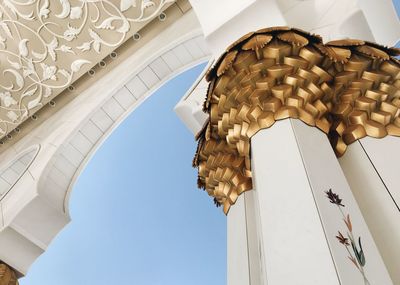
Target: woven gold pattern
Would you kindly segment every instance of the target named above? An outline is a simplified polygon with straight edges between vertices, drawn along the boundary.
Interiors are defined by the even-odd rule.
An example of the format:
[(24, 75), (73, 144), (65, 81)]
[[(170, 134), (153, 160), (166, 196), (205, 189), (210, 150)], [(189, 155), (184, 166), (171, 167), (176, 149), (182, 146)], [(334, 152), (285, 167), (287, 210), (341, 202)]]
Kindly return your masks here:
[(348, 144), (366, 136), (381, 138), (389, 135), (400, 136), (400, 63), (394, 56), (399, 55), (399, 50), (360, 40), (349, 39), (334, 41), (323, 44), (321, 37), (309, 34), (301, 30), (284, 27), (274, 27), (247, 34), (230, 46), (206, 76), (209, 83), (208, 93), (204, 105), (204, 111), (209, 114), (209, 120), (197, 136), (198, 147), (193, 164), (199, 171), (198, 186), (206, 190), (217, 206), (223, 205), (223, 209), (226, 214), (240, 194), (252, 188), (252, 177), (250, 165), (250, 138), (261, 129), (269, 128), (278, 120), (289, 118), (299, 119), (308, 125), (316, 127), (327, 134), (337, 156), (343, 155)]
[(10, 268), (10, 267), (3, 263), (0, 263), (0, 285), (17, 285), (19, 284), (15, 273), (14, 270)]

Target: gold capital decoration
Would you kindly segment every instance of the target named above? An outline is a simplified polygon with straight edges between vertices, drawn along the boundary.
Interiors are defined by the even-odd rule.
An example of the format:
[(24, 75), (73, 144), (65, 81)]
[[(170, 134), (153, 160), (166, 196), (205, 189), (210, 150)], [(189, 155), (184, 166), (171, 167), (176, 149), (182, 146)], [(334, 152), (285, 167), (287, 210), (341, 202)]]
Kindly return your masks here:
[(388, 135), (400, 136), (400, 61), (394, 57), (400, 54), (400, 49), (385, 47), (371, 42), (349, 39), (333, 41), (323, 44), (321, 37), (298, 29), (285, 27), (275, 27), (260, 30), (247, 34), (232, 44), (207, 73), (206, 78), (209, 82), (208, 91), (203, 110), (210, 116), (203, 128), (197, 135), (198, 147), (192, 164), (198, 168), (198, 187), (206, 190), (217, 206), (222, 206), (226, 214), (240, 194), (252, 188), (250, 140), (259, 130), (271, 127), (278, 120), (289, 118), (298, 119), (310, 126), (318, 128), (327, 135), (338, 158), (344, 154), (348, 145), (366, 136), (382, 138)]
[(7, 265), (3, 263), (0, 262), (0, 285), (17, 285), (19, 284), (16, 275), (15, 271)]

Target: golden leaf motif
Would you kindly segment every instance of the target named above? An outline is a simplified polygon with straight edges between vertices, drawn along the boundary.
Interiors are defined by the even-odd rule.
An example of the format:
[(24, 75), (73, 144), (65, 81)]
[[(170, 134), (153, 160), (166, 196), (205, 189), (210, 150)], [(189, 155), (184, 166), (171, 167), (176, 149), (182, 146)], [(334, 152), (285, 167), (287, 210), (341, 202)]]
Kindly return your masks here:
[(296, 28), (292, 28), (291, 30), (301, 35), (309, 40), (310, 42), (315, 43), (322, 43), (322, 38), (321, 36), (316, 34), (312, 34), (303, 30)]
[(379, 44), (374, 42), (365, 41), (365, 45), (366, 43), (367, 45), (383, 51), (390, 55), (391, 56), (396, 56), (400, 55), (400, 49), (395, 47), (389, 47), (382, 45)]
[(308, 39), (294, 32), (290, 31), (282, 34), (280, 34), (277, 36), (280, 40), (291, 43), (298, 46), (302, 47), (308, 44), (309, 43)]
[(390, 57), (392, 61), (393, 61), (398, 65), (400, 66), (400, 60), (399, 59), (394, 57)]
[(215, 66), (214, 66), (210, 68), (209, 68), (206, 73), (205, 76), (206, 81), (208, 82), (212, 81), (211, 80), (215, 75)]
[(238, 53), (239, 52), (235, 50), (230, 52), (224, 57), (217, 70), (217, 76), (220, 76), (224, 74), (226, 70), (228, 70), (232, 65)]
[(197, 133), (195, 137), (198, 142), (197, 149), (196, 147), (196, 152), (192, 162), (192, 167), (196, 168), (197, 167), (199, 166), (199, 158), (200, 150), (202, 149), (203, 145), (203, 138), (205, 130), (206, 125), (207, 127), (208, 120), (203, 126), (201, 130)]
[(217, 60), (213, 66), (206, 72), (205, 77), (208, 82), (210, 82), (212, 78), (216, 76), (216, 71), (218, 68), (223, 59), (227, 53), (228, 52), (224, 52)]
[(201, 129), (195, 134), (195, 139), (198, 140), (205, 134), (205, 131), (209, 124), (209, 118), (203, 125)]
[(364, 45), (356, 48), (357, 51), (363, 54), (370, 56), (370, 57), (379, 59), (384, 60), (389, 60), (390, 58), (388, 54), (384, 51), (375, 47), (368, 45)]
[(211, 79), (209, 84), (208, 85), (207, 90), (207, 94), (206, 99), (203, 104), (203, 111), (206, 112), (207, 112), (213, 91), (215, 82), (215, 79)]
[(400, 54), (400, 48), (394, 47), (392, 47), (387, 50), (389, 50), (388, 54), (392, 56), (399, 56)]
[(340, 47), (353, 46), (357, 46), (364, 45), (365, 43), (364, 41), (355, 39), (341, 39), (343, 40), (338, 40), (330, 41), (325, 45), (332, 46)]
[(251, 37), (252, 36), (254, 35), (254, 32), (250, 32), (246, 34), (237, 40), (227, 47), (226, 51), (230, 51), (231, 50), (235, 47)]
[(261, 49), (273, 39), (273, 36), (269, 35), (256, 35), (246, 42), (242, 47), (243, 50), (254, 50)]
[(210, 140), (211, 136), (211, 126), (210, 121), (207, 125), (207, 126), (205, 130), (205, 138), (207, 141)]
[(328, 46), (324, 46), (320, 44), (316, 44), (315, 46), (325, 55), (329, 57), (329, 59), (333, 61), (334, 62), (347, 63), (351, 55), (351, 51), (348, 49), (336, 47)]

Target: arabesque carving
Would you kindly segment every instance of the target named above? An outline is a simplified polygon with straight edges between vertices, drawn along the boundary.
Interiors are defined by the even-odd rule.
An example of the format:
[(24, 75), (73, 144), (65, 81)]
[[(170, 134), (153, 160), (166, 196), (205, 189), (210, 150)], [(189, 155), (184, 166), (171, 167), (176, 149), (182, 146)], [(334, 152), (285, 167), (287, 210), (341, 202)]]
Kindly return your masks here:
[(349, 39), (334, 41), (323, 44), (321, 37), (309, 34), (301, 30), (284, 27), (274, 27), (247, 34), (231, 45), (207, 74), (207, 79), (210, 83), (206, 100), (204, 104), (204, 111), (209, 114), (209, 120), (197, 136), (199, 142), (193, 164), (199, 171), (198, 186), (205, 189), (217, 205), (222, 205), (226, 214), (240, 194), (252, 188), (250, 138), (260, 130), (271, 127), (276, 121), (288, 118), (298, 119), (311, 126), (316, 127), (327, 135), (337, 156), (344, 155), (347, 145), (366, 136), (381, 138), (389, 135), (400, 136), (400, 62), (394, 57), (400, 54), (399, 49), (385, 47), (374, 43)]
[(1, 67), (0, 78), (0, 139), (28, 118), (101, 60), (109, 53), (120, 45), (141, 27), (160, 13), (169, 4), (176, 2), (172, 0), (28, 0), (24, 1), (4, 0), (0, 4), (0, 63)]

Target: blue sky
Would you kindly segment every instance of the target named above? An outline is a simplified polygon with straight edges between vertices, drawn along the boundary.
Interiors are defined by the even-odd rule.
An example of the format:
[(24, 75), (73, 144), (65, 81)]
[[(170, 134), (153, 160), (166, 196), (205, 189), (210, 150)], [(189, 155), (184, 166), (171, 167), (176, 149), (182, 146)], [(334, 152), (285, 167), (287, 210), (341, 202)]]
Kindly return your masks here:
[(136, 284), (141, 285), (216, 285), (226, 284), (226, 220), (220, 209), (216, 209), (207, 194), (197, 189), (197, 172), (190, 166), (196, 145), (193, 136), (173, 112), (173, 108), (202, 71), (205, 65), (199, 65), (168, 82), (126, 119), (105, 142), (96, 153), (76, 183), (70, 201), (71, 223), (60, 233), (47, 250), (34, 264), (26, 277), (21, 280), (22, 285)]
[[(400, 0), (393, 0), (394, 5), (398, 15), (400, 18)], [(396, 46), (396, 47), (400, 48), (400, 41), (399, 41)]]
[[(161, 88), (123, 122), (98, 150), (76, 183), (70, 201), (70, 209), (72, 221), (56, 238), (45, 253), (34, 264), (26, 277), (20, 280), (21, 285), (99, 285), (108, 284), (159, 285), (217, 285), (226, 284), (226, 220), (221, 210), (214, 207), (211, 199), (196, 187), (197, 172), (190, 165), (196, 146), (193, 136), (179, 120), (172, 109), (204, 68), (204, 63), (176, 77)], [(400, 14), (400, 0), (394, 0), (395, 8)]]

